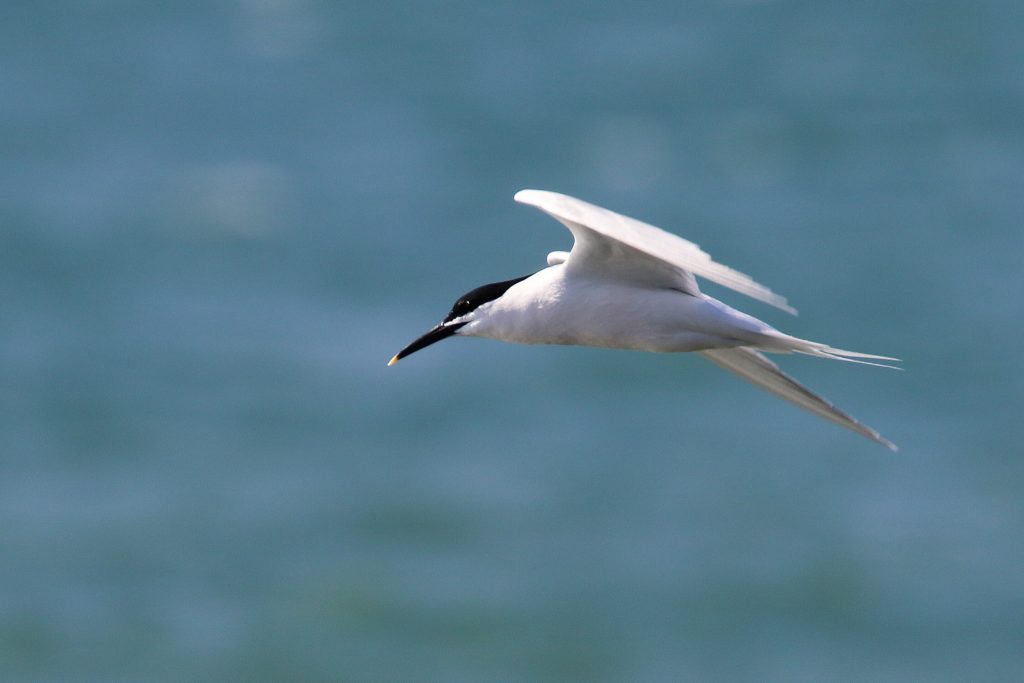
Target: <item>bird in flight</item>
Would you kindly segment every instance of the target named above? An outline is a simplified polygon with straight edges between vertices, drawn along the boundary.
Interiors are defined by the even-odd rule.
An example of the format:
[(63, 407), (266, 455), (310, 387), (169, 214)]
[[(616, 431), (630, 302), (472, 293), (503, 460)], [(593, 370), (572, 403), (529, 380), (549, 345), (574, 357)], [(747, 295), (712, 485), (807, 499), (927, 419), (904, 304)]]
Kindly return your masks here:
[(866, 437), (894, 451), (897, 446), (783, 372), (762, 353), (799, 353), (824, 358), (874, 365), (899, 359), (850, 351), (790, 336), (699, 291), (696, 277), (702, 277), (793, 314), (797, 311), (782, 297), (746, 275), (715, 261), (694, 243), (656, 227), (569, 196), (548, 191), (522, 190), (515, 195), (515, 201), (536, 207), (565, 225), (575, 238), (571, 252), (552, 251), (547, 258), (548, 267), (527, 276), (480, 286), (458, 298), (444, 320), (394, 355), (388, 365), (450, 336), (474, 336), (527, 344), (575, 345), (657, 352), (698, 352), (709, 360), (760, 387), (811, 412)]

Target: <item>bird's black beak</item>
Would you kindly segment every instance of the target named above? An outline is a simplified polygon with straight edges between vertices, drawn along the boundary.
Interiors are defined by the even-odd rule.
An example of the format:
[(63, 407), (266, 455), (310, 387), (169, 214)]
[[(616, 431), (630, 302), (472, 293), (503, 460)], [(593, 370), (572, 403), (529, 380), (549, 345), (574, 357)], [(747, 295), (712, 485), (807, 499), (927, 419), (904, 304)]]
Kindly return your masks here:
[(403, 358), (415, 352), (455, 334), (456, 331), (469, 321), (456, 323), (448, 322), (443, 322), (436, 326), (401, 350), (388, 363), (389, 367)]

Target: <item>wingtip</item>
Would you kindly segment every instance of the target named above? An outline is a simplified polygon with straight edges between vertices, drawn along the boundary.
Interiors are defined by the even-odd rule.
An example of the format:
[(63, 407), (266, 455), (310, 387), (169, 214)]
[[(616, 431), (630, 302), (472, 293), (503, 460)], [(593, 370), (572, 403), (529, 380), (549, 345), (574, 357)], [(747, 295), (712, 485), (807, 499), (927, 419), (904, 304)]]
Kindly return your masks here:
[(516, 192), (513, 198), (516, 202), (527, 204), (533, 204), (537, 197), (537, 195), (544, 191), (532, 189), (523, 189), (517, 192)]
[(888, 449), (890, 452), (897, 453), (900, 449), (896, 444), (882, 436), (882, 435), (875, 430), (865, 427), (868, 431), (865, 435), (869, 436), (872, 440)]
[(545, 190), (533, 189), (524, 189), (517, 192), (513, 198), (516, 202), (536, 207), (546, 211), (559, 209), (564, 210), (569, 210), (565, 205), (567, 200), (586, 204), (583, 200), (579, 200), (557, 192)]

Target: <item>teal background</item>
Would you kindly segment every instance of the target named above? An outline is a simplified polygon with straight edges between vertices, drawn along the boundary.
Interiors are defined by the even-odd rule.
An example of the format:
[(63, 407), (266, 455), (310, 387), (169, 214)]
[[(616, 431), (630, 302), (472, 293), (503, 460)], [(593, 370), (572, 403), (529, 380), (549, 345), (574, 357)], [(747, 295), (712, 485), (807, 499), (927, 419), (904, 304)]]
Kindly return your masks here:
[[(1020, 360), (1024, 250), (1024, 5), (1015, 0), (837, 1), (413, 3), (274, 0), (157, 3), (8, 1), (0, 4), (0, 680), (13, 682), (90, 681), (1020, 681), (1024, 675), (1024, 367)], [(789, 297), (798, 319), (711, 286), (707, 291), (798, 336), (905, 359), (906, 373), (786, 357), (782, 367), (902, 445), (897, 455), (746, 385), (698, 358), (450, 340), (386, 369), (389, 356), (440, 319), (462, 291), (541, 268), (546, 252), (570, 246), (569, 234), (545, 216), (510, 200), (524, 186), (567, 192), (670, 229)]]

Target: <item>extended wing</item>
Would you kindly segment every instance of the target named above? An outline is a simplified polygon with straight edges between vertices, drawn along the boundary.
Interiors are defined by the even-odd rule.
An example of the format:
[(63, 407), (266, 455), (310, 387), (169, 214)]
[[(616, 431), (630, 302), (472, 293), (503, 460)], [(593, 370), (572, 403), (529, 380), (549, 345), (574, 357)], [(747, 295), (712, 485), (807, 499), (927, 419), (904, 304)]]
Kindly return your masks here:
[(515, 195), (515, 201), (537, 207), (562, 223), (573, 233), (575, 244), (566, 265), (579, 270), (598, 270), (605, 276), (612, 276), (653, 286), (671, 287), (695, 295), (699, 292), (694, 275), (699, 276), (794, 314), (796, 310), (784, 298), (740, 272), (716, 262), (696, 244), (656, 227), (566, 195), (541, 190), (522, 190)]
[(863, 424), (824, 398), (781, 371), (778, 366), (755, 349), (744, 347), (708, 350), (699, 352), (711, 361), (760, 387), (815, 414), (864, 436), (894, 451), (898, 450), (897, 446), (883, 437), (875, 430)]

